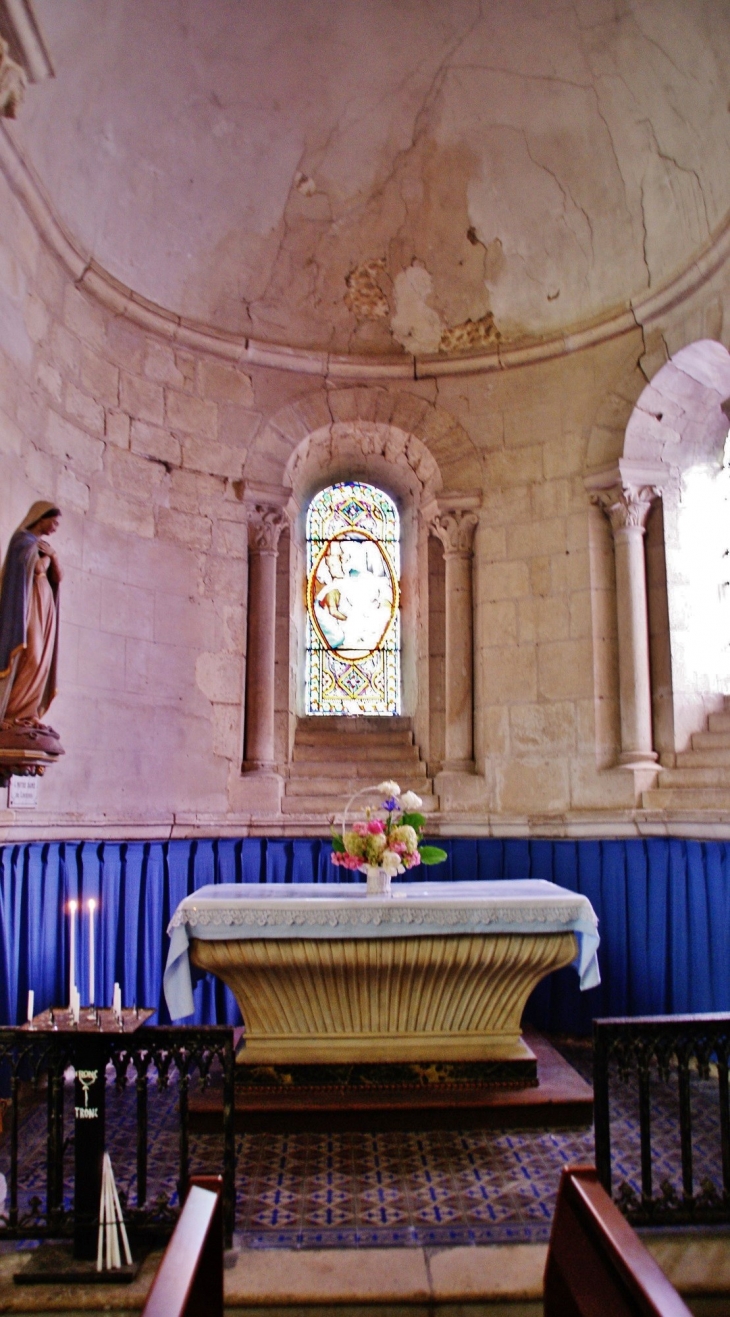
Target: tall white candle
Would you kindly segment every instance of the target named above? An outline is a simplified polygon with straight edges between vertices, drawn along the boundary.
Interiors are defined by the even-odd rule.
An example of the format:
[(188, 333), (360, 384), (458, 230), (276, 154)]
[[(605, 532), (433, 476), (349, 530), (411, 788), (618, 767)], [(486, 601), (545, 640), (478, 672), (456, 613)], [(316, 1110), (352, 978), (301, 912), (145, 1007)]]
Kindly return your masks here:
[(95, 1005), (95, 913), (96, 903), (94, 899), (88, 900), (89, 920), (89, 1006)]
[(76, 982), (76, 914), (78, 906), (78, 902), (73, 899), (69, 901), (70, 923), (69, 962), (69, 1006), (73, 1009), (73, 992)]
[(27, 1010), (27, 1019), (30, 1024), (34, 1017), (34, 990), (30, 989), (28, 993)]

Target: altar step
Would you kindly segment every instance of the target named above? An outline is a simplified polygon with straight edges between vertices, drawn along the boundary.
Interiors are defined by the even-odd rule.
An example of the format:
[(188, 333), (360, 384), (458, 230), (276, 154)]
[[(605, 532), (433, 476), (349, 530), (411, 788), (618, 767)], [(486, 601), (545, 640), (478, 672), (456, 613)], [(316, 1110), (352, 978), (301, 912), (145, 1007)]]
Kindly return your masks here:
[(438, 811), (439, 803), (415, 738), (410, 718), (400, 716), (391, 718), (365, 717), (342, 718), (308, 717), (299, 720), (282, 805), (282, 813), (330, 816), (340, 814), (353, 794), (368, 785), (389, 779), (397, 781), (402, 790), (414, 790), (423, 800), (423, 813)]
[(691, 749), (676, 754), (674, 764), (660, 768), (655, 786), (643, 793), (642, 801), (644, 809), (657, 810), (730, 810), (730, 700), (726, 697), (724, 710), (709, 715), (706, 729), (691, 736)]

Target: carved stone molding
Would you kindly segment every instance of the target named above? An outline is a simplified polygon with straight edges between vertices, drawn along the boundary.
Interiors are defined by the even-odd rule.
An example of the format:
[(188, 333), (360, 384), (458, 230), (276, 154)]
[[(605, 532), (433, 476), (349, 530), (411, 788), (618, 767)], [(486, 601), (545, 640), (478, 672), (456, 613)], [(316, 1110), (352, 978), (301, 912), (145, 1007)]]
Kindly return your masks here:
[(15, 118), (18, 110), (23, 100), (27, 84), (27, 76), (25, 70), (15, 61), (10, 57), (8, 43), (0, 35), (0, 117)]
[(442, 543), (445, 557), (453, 556), (468, 557), (472, 554), (474, 533), (479, 520), (478, 515), (473, 511), (457, 509), (436, 514), (429, 522), (429, 528)]
[(287, 519), (283, 511), (279, 508), (260, 504), (256, 504), (250, 507), (248, 514), (248, 527), (249, 549), (251, 553), (266, 553), (277, 554), (280, 535), (287, 525)]
[(600, 507), (609, 519), (614, 534), (622, 530), (637, 529), (644, 533), (649, 512), (654, 501), (661, 496), (661, 488), (653, 485), (616, 485), (609, 489), (597, 491), (591, 494), (591, 502)]

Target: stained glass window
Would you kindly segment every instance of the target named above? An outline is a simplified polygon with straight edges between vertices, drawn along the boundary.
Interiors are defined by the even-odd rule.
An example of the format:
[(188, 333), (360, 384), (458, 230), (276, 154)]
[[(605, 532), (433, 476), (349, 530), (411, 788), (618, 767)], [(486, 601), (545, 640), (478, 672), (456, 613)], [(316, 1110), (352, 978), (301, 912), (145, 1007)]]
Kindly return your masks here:
[(322, 715), (394, 715), (400, 711), (400, 622), (399, 611), (400, 539), (399, 516), (393, 500), (378, 488), (358, 481), (332, 485), (315, 496), (307, 512), (307, 645), (306, 690), (307, 712)]

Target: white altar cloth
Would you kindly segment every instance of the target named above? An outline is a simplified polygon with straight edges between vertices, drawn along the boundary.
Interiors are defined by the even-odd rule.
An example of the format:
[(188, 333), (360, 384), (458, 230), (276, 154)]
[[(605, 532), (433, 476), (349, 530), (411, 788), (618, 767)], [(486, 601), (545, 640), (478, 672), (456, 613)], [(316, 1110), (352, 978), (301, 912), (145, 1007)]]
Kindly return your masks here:
[(164, 993), (172, 1020), (190, 1016), (194, 1009), (188, 948), (190, 939), (368, 938), (480, 933), (510, 934), (575, 932), (580, 951), (574, 963), (583, 991), (600, 983), (597, 955), (599, 940), (596, 914), (587, 898), (544, 880), (523, 880), (409, 883), (394, 883), (390, 896), (368, 896), (364, 884), (224, 884), (204, 886), (180, 903), (167, 929), (171, 940), (164, 976)]

